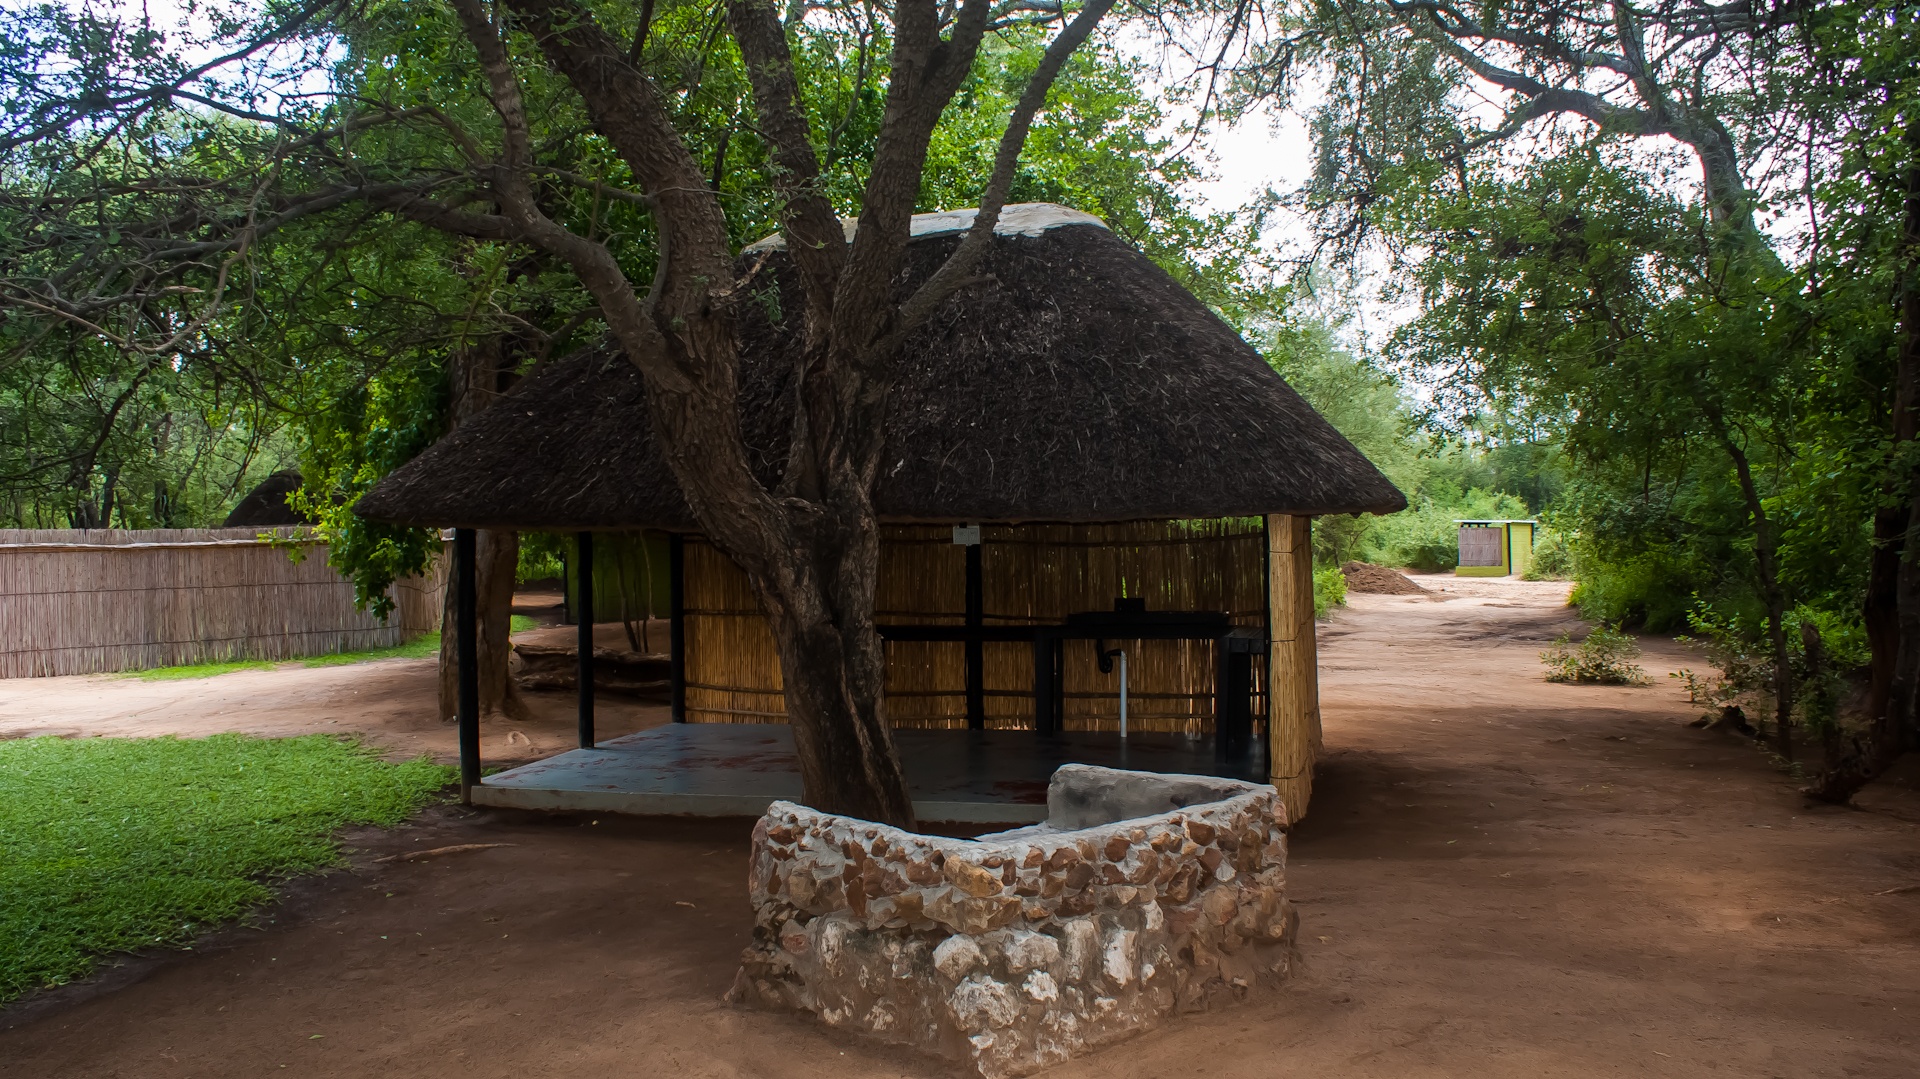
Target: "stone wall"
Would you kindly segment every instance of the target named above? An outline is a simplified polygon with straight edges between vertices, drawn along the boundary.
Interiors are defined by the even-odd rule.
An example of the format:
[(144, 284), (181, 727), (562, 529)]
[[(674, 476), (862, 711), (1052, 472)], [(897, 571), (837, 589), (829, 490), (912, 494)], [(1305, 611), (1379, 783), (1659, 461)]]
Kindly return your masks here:
[[(1256, 985), (1288, 973), (1296, 918), (1284, 895), (1286, 814), (1271, 787), (1203, 777), (1164, 776), (1071, 765), (1057, 772), (1049, 789), (1049, 823), (973, 840), (928, 836), (776, 802), (756, 826), (749, 880), (757, 924), (732, 993), (736, 1001), (811, 1013), (831, 1025), (968, 1063), (985, 1077), (1023, 1075), (1185, 1013), (1239, 999)], [(1157, 815), (1100, 820), (1106, 814), (1161, 808)]]

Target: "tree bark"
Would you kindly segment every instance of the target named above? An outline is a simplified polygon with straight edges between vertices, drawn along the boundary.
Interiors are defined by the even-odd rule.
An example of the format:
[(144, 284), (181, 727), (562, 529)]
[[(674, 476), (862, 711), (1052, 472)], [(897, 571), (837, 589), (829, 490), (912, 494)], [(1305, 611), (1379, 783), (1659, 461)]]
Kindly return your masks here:
[[(849, 245), (818, 182), (819, 170), (784, 28), (767, 0), (730, 0), (726, 14), (754, 90), (756, 129), (768, 144), (786, 249), (803, 282), (802, 351), (790, 448), (779, 483), (769, 490), (750, 469), (740, 430), (735, 312), (750, 282), (736, 280), (724, 210), (702, 170), (685, 149), (663, 95), (577, 0), (508, 0), (550, 64), (580, 96), (588, 116), (645, 192), (660, 238), (660, 264), (652, 287), (639, 293), (604, 245), (568, 231), (543, 212), (530, 179), (531, 136), (515, 66), (500, 32), (479, 0), (451, 0), (478, 57), (503, 128), (501, 160), (484, 165), (503, 214), (523, 240), (565, 260), (598, 303), (613, 335), (646, 382), (654, 435), (704, 534), (746, 572), (776, 641), (806, 801), (826, 811), (911, 827), (913, 808), (884, 713), (884, 652), (872, 620), (878, 561), (878, 521), (871, 502), (884, 441), (886, 400), (900, 337), (963, 283), (964, 274), (940, 271), (903, 306), (892, 300), (933, 128), (964, 80), (988, 23), (990, 0), (962, 0), (956, 9), (927, 0), (902, 0), (894, 6), (890, 78), (857, 234)], [(1011, 118), (974, 230), (960, 248), (974, 258), (989, 238), (1013, 175), (1012, 164), (1046, 89), (1114, 0), (1091, 0), (1053, 42)]]
[(1842, 804), (1920, 742), (1920, 533), (1920, 454), (1915, 440), (1920, 434), (1920, 118), (1910, 118), (1904, 140), (1908, 156), (1905, 180), (1895, 393), (1891, 419), (1891, 444), (1881, 506), (1874, 519), (1874, 541), (1863, 613), (1871, 650), (1867, 732), (1849, 741), (1848, 748), (1805, 793), (1822, 801)]
[(1726, 425), (1717, 405), (1702, 401), (1702, 407), (1718, 438), (1734, 465), (1754, 536), (1756, 568), (1766, 609), (1769, 641), (1773, 657), (1775, 709), (1774, 749), (1783, 759), (1792, 760), (1794, 755), (1793, 722), (1794, 683), (1790, 649), (1785, 624), (1788, 602), (1778, 569), (1777, 538), (1775, 524), (1768, 515), (1754, 479), (1749, 459)]
[[(513, 531), (481, 529), (476, 534), (476, 612), (478, 620), (479, 703), (481, 714), (523, 719), (530, 714), (511, 676), (511, 607), (518, 569), (518, 535)], [(512, 379), (515, 351), (506, 336), (494, 334), (466, 342), (449, 356), (449, 431), (489, 406)], [(443, 722), (457, 720), (456, 596), (450, 581), (444, 597), (438, 676), (438, 711)]]

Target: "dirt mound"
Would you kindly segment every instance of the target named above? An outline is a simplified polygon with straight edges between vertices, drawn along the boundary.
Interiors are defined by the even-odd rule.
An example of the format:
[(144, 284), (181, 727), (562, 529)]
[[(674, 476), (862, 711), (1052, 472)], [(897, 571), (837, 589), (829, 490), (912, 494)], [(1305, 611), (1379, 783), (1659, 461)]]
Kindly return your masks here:
[(1354, 592), (1384, 594), (1427, 594), (1427, 590), (1400, 572), (1381, 566), (1351, 560), (1340, 567), (1349, 590)]

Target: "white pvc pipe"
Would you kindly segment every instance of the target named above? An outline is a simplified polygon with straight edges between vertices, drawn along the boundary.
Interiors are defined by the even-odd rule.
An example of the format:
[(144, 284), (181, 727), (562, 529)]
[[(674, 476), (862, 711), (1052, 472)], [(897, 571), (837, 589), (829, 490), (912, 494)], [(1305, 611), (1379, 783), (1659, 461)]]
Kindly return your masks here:
[(1126, 653), (1123, 649), (1118, 655), (1119, 665), (1119, 706), (1120, 736), (1123, 740), (1127, 737), (1128, 719), (1128, 690), (1127, 657)]

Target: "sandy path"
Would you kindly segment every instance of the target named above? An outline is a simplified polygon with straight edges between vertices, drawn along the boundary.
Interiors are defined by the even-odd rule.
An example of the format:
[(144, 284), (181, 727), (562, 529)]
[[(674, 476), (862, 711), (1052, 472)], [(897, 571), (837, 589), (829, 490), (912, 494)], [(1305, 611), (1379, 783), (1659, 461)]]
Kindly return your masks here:
[[(122, 674), (0, 680), (0, 739), (52, 733), (63, 736), (201, 736), (230, 730), (272, 737), (320, 732), (356, 735), (400, 758), (426, 754), (450, 762), (457, 759), (456, 729), (438, 719), (434, 659), (387, 659), (342, 666), (307, 668), (295, 662), (195, 679), (150, 682)], [(483, 751), (488, 765), (521, 763), (572, 748), (577, 740), (577, 706), (571, 691), (525, 693), (531, 716), (523, 721), (489, 716), (482, 724)], [(666, 708), (604, 693), (596, 701), (596, 731), (602, 739), (667, 722)], [(551, 622), (557, 614), (555, 594), (521, 594), (514, 610)], [(514, 635), (515, 640), (573, 644), (573, 627), (545, 626)], [(596, 642), (603, 647), (627, 647), (620, 625), (596, 625)]]
[[(1870, 894), (1920, 881), (1920, 798), (1900, 787), (1877, 790), (1864, 811), (1808, 809), (1750, 745), (1685, 728), (1694, 711), (1665, 679), (1645, 690), (1545, 685), (1534, 655), (1570, 621), (1556, 585), (1426, 580), (1443, 598), (1357, 596), (1322, 637), (1327, 754), (1312, 816), (1296, 831), (1289, 887), (1302, 906), (1303, 972), (1282, 991), (1186, 1022), (1047, 1073), (1055, 1077), (1274, 1076), (1920, 1076), (1920, 893)], [(368, 840), (356, 869), (302, 887), (264, 932), (238, 931), (209, 953), (137, 968), (145, 979), (0, 1034), (0, 1076), (40, 1076), (887, 1076), (945, 1074), (937, 1064), (840, 1038), (812, 1024), (720, 1006), (747, 920), (741, 885), (747, 822), (621, 821), (447, 812)], [(515, 844), (426, 862), (371, 863), (379, 852), (462, 842)], [(1654, 676), (1689, 660), (1667, 643), (1645, 661)]]

